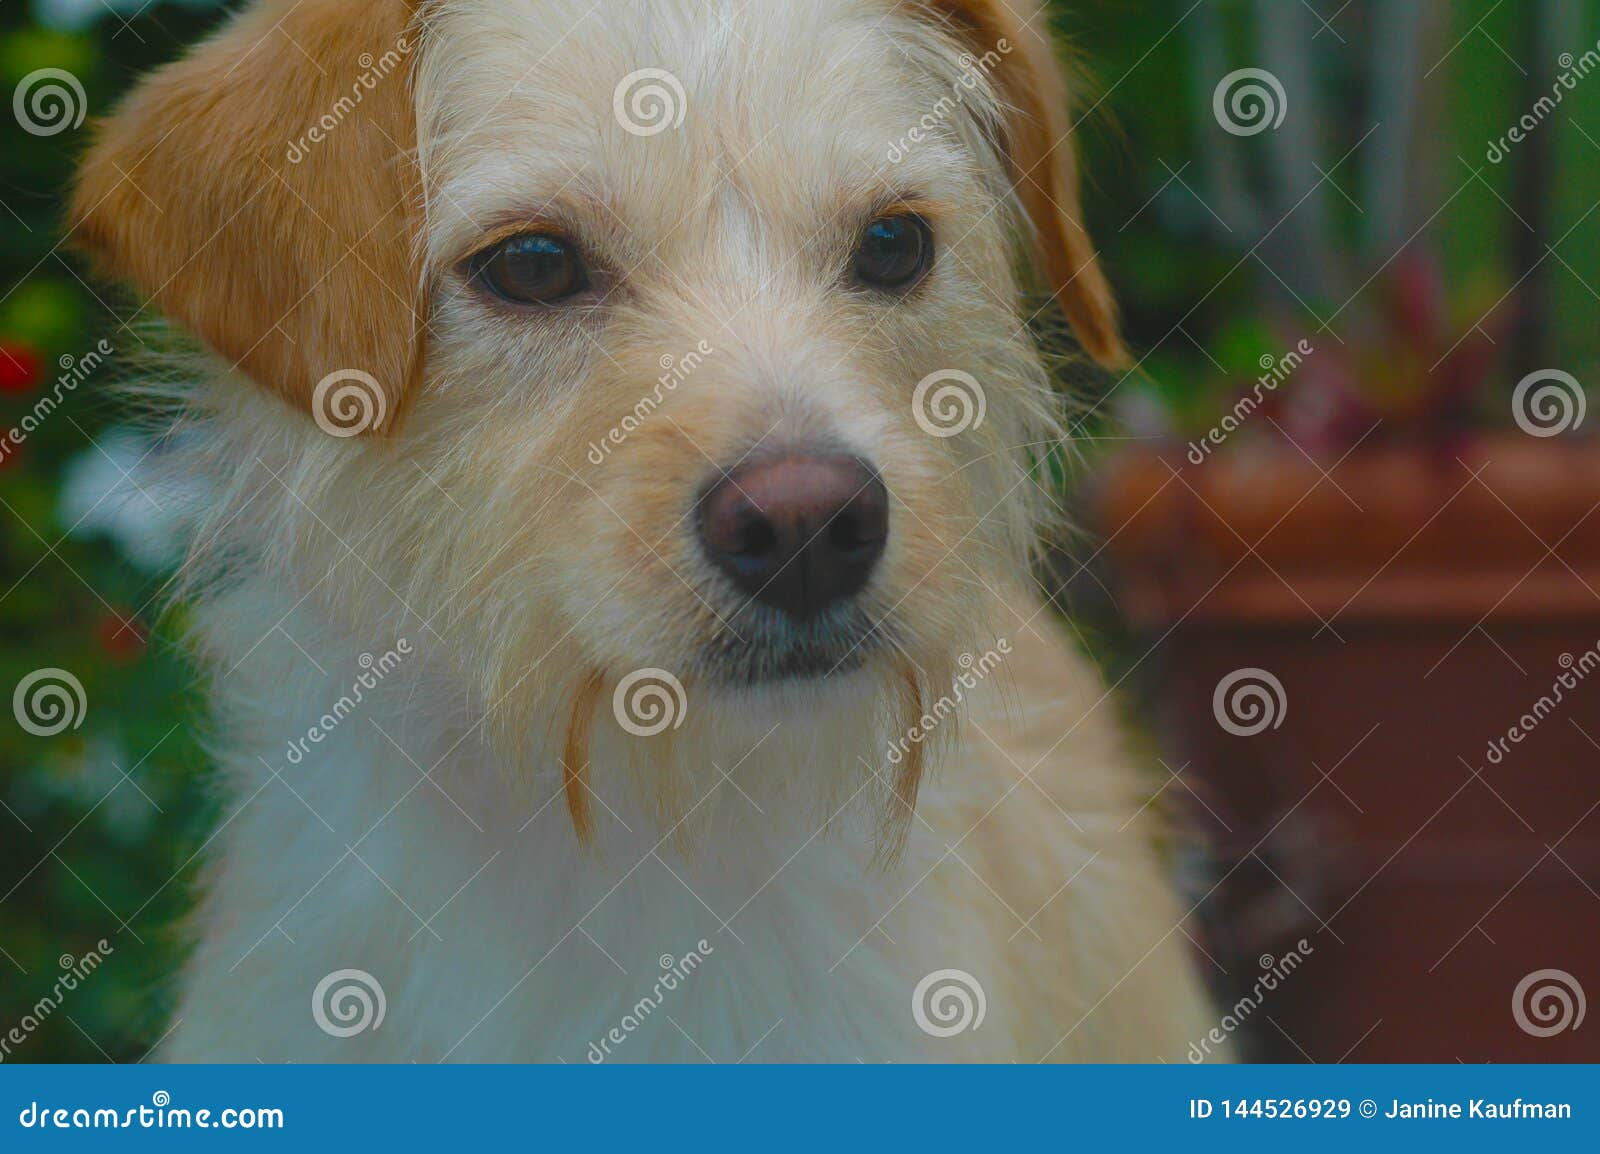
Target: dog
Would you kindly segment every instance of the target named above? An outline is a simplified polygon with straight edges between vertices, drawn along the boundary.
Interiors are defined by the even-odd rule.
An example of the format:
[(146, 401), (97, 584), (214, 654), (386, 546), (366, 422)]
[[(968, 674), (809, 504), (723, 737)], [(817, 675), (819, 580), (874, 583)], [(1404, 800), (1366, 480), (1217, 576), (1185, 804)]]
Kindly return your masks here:
[(1156, 787), (1125, 749), (1100, 678), (1064, 637), (1030, 575), (1060, 512), (1049, 475), (1063, 443), (1062, 400), (1030, 321), (1059, 306), (1087, 359), (1124, 362), (1114, 300), (1082, 222), (1067, 80), (1034, 0), (614, 0), (256, 0), (185, 57), (151, 74), (96, 129), (71, 201), (72, 240), (196, 344), (167, 458), (199, 486), (182, 589), (210, 686), (221, 804), (171, 1026), (154, 1053), (165, 1061), (1178, 1061), (1216, 1022), (1189, 948)]

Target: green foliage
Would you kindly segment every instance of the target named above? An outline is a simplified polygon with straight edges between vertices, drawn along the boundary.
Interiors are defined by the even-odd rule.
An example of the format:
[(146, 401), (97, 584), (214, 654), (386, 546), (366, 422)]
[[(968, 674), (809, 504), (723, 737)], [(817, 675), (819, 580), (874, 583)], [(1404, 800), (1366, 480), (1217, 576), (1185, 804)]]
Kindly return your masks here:
[[(1377, 118), (1371, 90), (1372, 5), (1310, 4), (1302, 18), (1318, 29), (1314, 8), (1332, 22), (1311, 42), (1321, 117), (1312, 129), (1296, 119), (1297, 103), (1278, 133), (1311, 133), (1329, 175), (1324, 239), (1343, 275), (1328, 296), (1283, 291), (1300, 254), (1256, 247), (1221, 203), (1207, 174), (1219, 141), (1208, 133), (1213, 75), (1201, 75), (1194, 48), (1197, 23), (1215, 17), (1228, 69), (1260, 64), (1260, 5), (1238, 0), (1208, 0), (1203, 10), (1185, 0), (1060, 4), (1056, 23), (1090, 73), (1082, 101), (1094, 109), (1075, 133), (1091, 190), (1088, 221), (1122, 300), (1140, 369), (1114, 393), (1156, 404), (1167, 430), (1181, 436), (1212, 426), (1254, 378), (1257, 356), (1283, 354), (1301, 334), (1317, 337), (1329, 316), (1340, 339), (1361, 346), (1358, 355), (1322, 367), (1321, 388), (1335, 377), (1394, 433), (1428, 436), (1416, 420), (1463, 420), (1506, 425), (1512, 386), (1528, 370), (1556, 366), (1589, 380), (1600, 367), (1600, 328), (1591, 321), (1600, 293), (1600, 162), (1600, 73), (1578, 81), (1557, 112), (1539, 126), (1555, 154), (1540, 199), (1550, 204), (1545, 236), (1556, 248), (1515, 293), (1514, 247), (1525, 228), (1515, 208), (1525, 152), (1496, 165), (1485, 158), (1488, 147), (1514, 125), (1541, 91), (1524, 74), (1559, 70), (1554, 51), (1580, 56), (1600, 40), (1600, 5), (1591, 0), (1507, 5), (1475, 0), (1433, 8), (1439, 19), (1419, 65), (1428, 162), (1405, 235), (1407, 253), (1435, 267), (1445, 292), (1446, 329), (1416, 332), (1391, 310), (1398, 244), (1356, 256), (1371, 226), (1367, 164), (1376, 140), (1363, 138)], [(1548, 287), (1547, 341), (1520, 364), (1507, 333), (1518, 305)], [(1477, 322), (1497, 337), (1493, 362), (1439, 374), (1435, 340), (1448, 348)], [(1226, 143), (1243, 186), (1261, 182), (1265, 135)], [(1554, 19), (1564, 32), (1556, 50), (1531, 42), (1534, 15)], [(1281, 239), (1308, 207), (1258, 222)], [(1378, 169), (1412, 162), (1402, 153), (1384, 158)], [(1457, 396), (1467, 378), (1476, 382), (1473, 397)]]
[[(0, 435), (16, 427), (52, 392), (64, 358), (82, 359), (104, 335), (118, 349), (0, 461), (0, 949), (0, 1054), (8, 1061), (136, 1060), (161, 1036), (171, 978), (182, 957), (179, 928), (189, 907), (199, 848), (213, 819), (200, 740), (204, 715), (194, 670), (181, 652), (181, 613), (167, 613), (158, 592), (167, 575), (142, 570), (110, 539), (77, 531), (62, 516), (62, 483), (76, 460), (96, 457), (127, 411), (108, 389), (137, 340), (119, 329), (129, 310), (110, 311), (62, 240), (61, 214), (72, 167), (90, 126), (46, 136), (25, 133), (10, 113), (10, 97), (24, 77), (42, 68), (66, 68), (84, 85), (90, 115), (106, 110), (130, 76), (177, 54), (212, 19), (159, 3), (125, 30), (109, 16), (86, 33), (51, 32), (32, 23), (27, 3), (0, 5), (0, 156), (0, 379)], [(41, 667), (67, 669), (82, 685), (87, 706), (78, 727), (37, 737), (16, 724), (12, 704), (13, 687)], [(62, 958), (82, 959), (103, 940), (111, 947), (104, 964), (50, 1012), (37, 1013), (63, 973)]]

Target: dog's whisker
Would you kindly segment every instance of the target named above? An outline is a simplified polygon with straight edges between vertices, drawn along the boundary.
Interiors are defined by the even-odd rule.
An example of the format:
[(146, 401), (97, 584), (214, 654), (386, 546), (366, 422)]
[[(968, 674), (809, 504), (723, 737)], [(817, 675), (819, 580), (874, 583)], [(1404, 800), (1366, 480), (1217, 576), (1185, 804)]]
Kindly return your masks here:
[(598, 669), (590, 672), (582, 681), (573, 699), (562, 757), (563, 783), (568, 810), (579, 844), (589, 845), (592, 835), (592, 824), (589, 805), (582, 776), (590, 764), (590, 740), (596, 704), (603, 691), (605, 682), (603, 673)]
[[(873, 868), (881, 870), (887, 869), (904, 855), (925, 766), (925, 743), (919, 739), (907, 743), (891, 787), (892, 796), (883, 810), (879, 825), (878, 844), (873, 856)], [(922, 680), (915, 667), (909, 660), (895, 663), (898, 710), (891, 711), (891, 715), (898, 715), (895, 732), (909, 734), (918, 732), (924, 701)]]

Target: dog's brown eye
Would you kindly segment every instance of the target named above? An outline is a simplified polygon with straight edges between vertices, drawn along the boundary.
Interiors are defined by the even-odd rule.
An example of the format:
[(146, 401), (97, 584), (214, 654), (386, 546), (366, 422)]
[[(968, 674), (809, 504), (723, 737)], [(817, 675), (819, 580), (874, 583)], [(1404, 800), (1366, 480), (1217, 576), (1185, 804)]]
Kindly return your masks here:
[(894, 289), (908, 287), (922, 277), (930, 264), (933, 251), (933, 240), (930, 227), (921, 217), (906, 213), (882, 217), (872, 222), (865, 231), (854, 258), (854, 272), (861, 282), (872, 287)]
[(512, 238), (473, 259), (471, 274), (501, 299), (520, 304), (551, 304), (581, 291), (588, 286), (587, 274), (576, 248), (561, 238), (545, 234), (524, 234)]

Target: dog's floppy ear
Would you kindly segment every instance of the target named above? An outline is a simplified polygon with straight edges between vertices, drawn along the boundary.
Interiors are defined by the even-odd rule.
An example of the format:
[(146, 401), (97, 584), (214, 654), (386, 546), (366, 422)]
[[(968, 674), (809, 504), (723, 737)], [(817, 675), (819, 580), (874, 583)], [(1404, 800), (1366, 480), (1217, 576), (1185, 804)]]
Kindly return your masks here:
[(1000, 58), (989, 75), (1004, 102), (1004, 144), (1016, 193), (1030, 225), (1038, 268), (1070, 320), (1083, 347), (1100, 363), (1112, 368), (1126, 363), (1126, 353), (1120, 334), (1116, 304), (1083, 221), (1068, 88), (1050, 36), (1042, 0), (912, 0), (918, 7), (932, 11), (958, 35), (976, 58)]
[(415, 31), (410, 0), (260, 0), (192, 53), (146, 78), (114, 115), (98, 125), (72, 200), (72, 236), (111, 278), (126, 280), (256, 382), (313, 414), (327, 431), (343, 436), (393, 426), (420, 368), (426, 318), (417, 253), (421, 210), (411, 76)]

